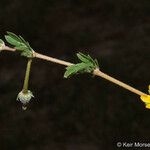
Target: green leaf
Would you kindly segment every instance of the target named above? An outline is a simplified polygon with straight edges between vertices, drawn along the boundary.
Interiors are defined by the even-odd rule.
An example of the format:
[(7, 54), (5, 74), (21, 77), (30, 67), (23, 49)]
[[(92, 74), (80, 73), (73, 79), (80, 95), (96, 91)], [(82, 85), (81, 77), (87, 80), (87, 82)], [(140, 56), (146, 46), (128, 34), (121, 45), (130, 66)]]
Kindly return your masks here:
[(95, 65), (98, 69), (99, 68), (99, 64), (97, 60), (98, 59), (94, 59)]
[(5, 35), (5, 38), (7, 42), (14, 46), (17, 46), (21, 44), (21, 43), (10, 36), (9, 35)]
[(29, 43), (27, 41), (26, 42), (22, 36), (19, 36), (20, 40), (26, 45), (27, 48), (28, 46), (29, 50), (33, 51), (32, 50), (32, 49)]
[(27, 48), (26, 47), (25, 45), (19, 45), (14, 48), (21, 51), (23, 51)]
[(80, 52), (76, 54), (78, 55), (77, 56), (82, 62), (87, 63), (89, 62), (98, 67), (99, 65), (98, 66), (98, 62), (95, 58), (93, 61), (93, 57), (92, 59), (90, 55), (86, 55)]
[(26, 42), (22, 36), (19, 36), (20, 39), (22, 43), (26, 43)]
[(11, 32), (6, 31), (8, 32), (7, 33), (10, 37), (19, 42), (21, 42), (20, 38), (15, 34)]
[(95, 65), (95, 62), (93, 58), (92, 59), (90, 55), (88, 55), (88, 58), (90, 62), (94, 65)]
[(85, 68), (89, 66), (88, 64), (84, 63), (80, 63), (78, 64), (77, 64), (70, 66), (65, 69), (68, 71), (65, 72), (64, 77), (67, 78), (71, 76), (72, 75), (85, 70)]
[(83, 53), (79, 52), (78, 54), (77, 52), (77, 56), (81, 61), (87, 63), (85, 62), (90, 62), (89, 58), (85, 55)]
[(28, 58), (32, 58), (33, 56), (32, 52), (30, 51), (23, 51), (21, 54), (21, 56), (24, 56)]
[(8, 43), (14, 46), (15, 49), (21, 51), (21, 55), (26, 57), (30, 57), (30, 58), (34, 56), (32, 54), (33, 50), (28, 42), (26, 41), (25, 40), (22, 36), (18, 36), (15, 34), (11, 32), (7, 32), (7, 35), (5, 35), (5, 38)]
[(89, 55), (85, 55), (79, 52), (78, 54), (77, 52), (77, 56), (81, 62), (82, 63), (75, 64), (70, 66), (66, 68), (66, 73), (65, 71), (64, 77), (67, 78), (75, 74), (82, 73), (92, 73), (95, 69), (99, 67), (98, 62), (95, 58), (94, 61)]

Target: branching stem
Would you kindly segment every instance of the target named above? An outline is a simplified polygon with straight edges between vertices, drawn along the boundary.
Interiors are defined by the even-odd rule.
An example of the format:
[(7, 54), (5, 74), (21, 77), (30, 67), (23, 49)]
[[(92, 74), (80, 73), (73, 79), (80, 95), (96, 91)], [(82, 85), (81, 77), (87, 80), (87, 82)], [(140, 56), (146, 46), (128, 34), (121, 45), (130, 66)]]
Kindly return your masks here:
[[(132, 92), (133, 93), (134, 93), (141, 96), (142, 95), (148, 96), (147, 95), (147, 94), (141, 91), (134, 88), (133, 87), (126, 84), (106, 74), (102, 72), (98, 69), (95, 69), (93, 72), (94, 75), (101, 77), (122, 87)], [(58, 59), (51, 57), (35, 52), (34, 52), (33, 56), (36, 58), (37, 58), (48, 61), (59, 64), (66, 66), (70, 66), (74, 64), (72, 63)], [(27, 91), (28, 85), (28, 78), (30, 71), (30, 69), (27, 69), (26, 72), (26, 77), (24, 82), (24, 86), (23, 88), (25, 93)], [(9, 51), (13, 51), (12, 52), (16, 51), (15, 49), (5, 46), (7, 47), (3, 50)], [(30, 68), (31, 66), (32, 59), (29, 59), (27, 66), (27, 68)]]

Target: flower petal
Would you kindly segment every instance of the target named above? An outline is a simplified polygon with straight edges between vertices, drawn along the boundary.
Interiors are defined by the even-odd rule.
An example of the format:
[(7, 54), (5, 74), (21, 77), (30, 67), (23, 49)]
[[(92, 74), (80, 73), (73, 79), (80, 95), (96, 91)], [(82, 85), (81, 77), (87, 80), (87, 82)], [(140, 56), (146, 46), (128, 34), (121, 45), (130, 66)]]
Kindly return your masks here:
[(140, 97), (142, 101), (146, 103), (150, 103), (150, 95), (144, 96), (146, 95), (141, 95), (141, 97)]
[(150, 103), (146, 103), (146, 106), (144, 106), (148, 109), (150, 109)]

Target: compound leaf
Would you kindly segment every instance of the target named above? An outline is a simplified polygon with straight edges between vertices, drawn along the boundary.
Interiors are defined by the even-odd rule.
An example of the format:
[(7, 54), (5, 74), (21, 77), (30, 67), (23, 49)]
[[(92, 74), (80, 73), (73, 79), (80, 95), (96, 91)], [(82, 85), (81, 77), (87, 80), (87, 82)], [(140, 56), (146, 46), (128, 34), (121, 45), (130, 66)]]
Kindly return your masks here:
[(86, 69), (89, 65), (90, 64), (82, 63), (77, 63), (79, 64), (72, 65), (66, 68), (66, 73), (65, 71), (64, 77), (67, 78), (75, 74), (80, 72), (80, 73)]
[(89, 73), (93, 72), (97, 67), (98, 69), (99, 64), (98, 66), (98, 62), (95, 58), (94, 61), (89, 55), (85, 55), (79, 52), (78, 54), (77, 52), (77, 56), (81, 62), (82, 63), (79, 63), (69, 66), (66, 68), (66, 73), (65, 71), (64, 77), (67, 78), (75, 74), (80, 73)]
[(7, 35), (5, 35), (5, 38), (8, 43), (14, 46), (15, 49), (21, 51), (21, 55), (27, 57), (33, 57), (32, 52), (33, 50), (27, 41), (24, 40), (26, 39), (22, 38), (24, 37), (18, 36), (15, 34), (11, 32), (7, 32)]

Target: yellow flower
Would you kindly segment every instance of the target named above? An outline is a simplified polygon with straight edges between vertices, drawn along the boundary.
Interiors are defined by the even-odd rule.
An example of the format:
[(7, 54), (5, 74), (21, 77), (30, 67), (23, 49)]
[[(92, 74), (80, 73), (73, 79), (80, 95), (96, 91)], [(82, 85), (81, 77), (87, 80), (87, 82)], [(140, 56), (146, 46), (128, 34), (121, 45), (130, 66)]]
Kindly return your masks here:
[(140, 97), (143, 102), (145, 103), (145, 107), (148, 109), (150, 109), (150, 95), (141, 95), (141, 97)]

